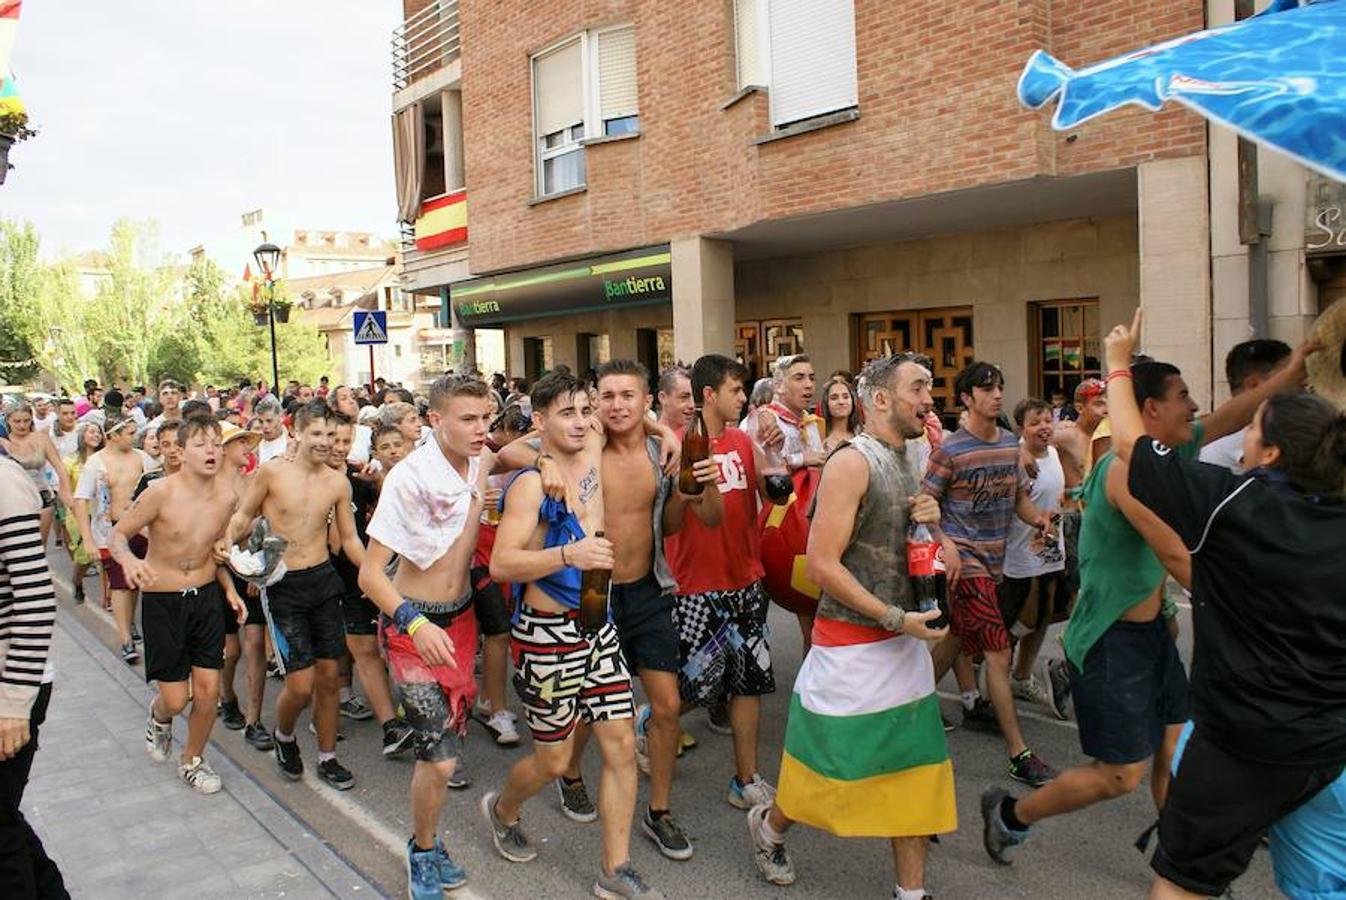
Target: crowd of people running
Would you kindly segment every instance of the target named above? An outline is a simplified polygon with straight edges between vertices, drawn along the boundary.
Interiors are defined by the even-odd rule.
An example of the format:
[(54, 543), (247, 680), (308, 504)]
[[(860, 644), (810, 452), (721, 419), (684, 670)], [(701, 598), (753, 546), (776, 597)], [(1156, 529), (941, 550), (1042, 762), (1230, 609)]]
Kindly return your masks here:
[[(445, 374), (421, 398), (399, 386), (251, 385), (191, 392), (167, 379), (153, 395), (86, 384), (84, 395), (5, 400), (0, 435), (0, 774), (7, 786), (0, 853), (22, 853), (38, 883), (55, 870), (17, 808), (50, 690), (48, 650), (56, 600), (44, 558), (57, 544), (73, 565), (73, 603), (86, 603), (94, 571), (117, 627), (120, 657), (158, 685), (146, 718), (145, 749), (157, 763), (173, 757), (175, 717), (187, 715), (176, 767), (183, 783), (204, 795), (222, 789), (205, 751), (217, 719), (297, 781), (306, 772), (296, 728), (305, 709), (316, 741), (315, 777), (337, 791), (352, 788), (365, 761), (338, 760), (338, 719), (378, 720), (384, 757), (413, 756), (407, 895), (424, 900), (467, 883), (440, 830), (447, 789), (470, 783), (460, 757), (472, 718), (502, 746), (521, 743), (520, 715), (532, 747), (480, 801), (481, 827), (503, 859), (526, 864), (540, 852), (522, 817), (529, 799), (549, 790), (569, 820), (601, 823), (602, 847), (593, 893), (603, 898), (663, 896), (630, 863), (633, 824), (670, 860), (690, 860), (694, 846), (673, 810), (676, 760), (695, 741), (679, 724), (696, 707), (732, 742), (725, 801), (744, 812), (751, 855), (763, 879), (780, 886), (796, 880), (786, 841), (796, 825), (893, 842), (897, 900), (922, 900), (931, 838), (958, 828), (948, 732), (960, 726), (1003, 738), (1006, 776), (1030, 792), (990, 789), (980, 798), (984, 849), (1003, 865), (1041, 822), (1134, 792), (1147, 777), (1158, 817), (1153, 897), (1221, 896), (1269, 834), (1278, 885), (1293, 897), (1346, 893), (1346, 609), (1339, 561), (1346, 550), (1346, 415), (1305, 388), (1307, 353), (1267, 339), (1239, 344), (1227, 359), (1232, 398), (1200, 420), (1178, 369), (1135, 353), (1140, 315), (1107, 336), (1104, 373), (1050, 399), (1006, 403), (1000, 369), (975, 361), (956, 375), (957, 419), (936, 415), (931, 360), (904, 352), (819, 381), (807, 355), (785, 356), (756, 384), (740, 361), (713, 354), (656, 374), (631, 360), (609, 360), (581, 379), (562, 367), (535, 381)], [(777, 689), (766, 618), (773, 600), (796, 616), (805, 646), (780, 750), (758, 746), (762, 697)], [(1015, 711), (1023, 702), (1077, 722), (1085, 764), (1059, 770), (1027, 744)], [(909, 577), (909, 536), (922, 528), (937, 546), (939, 598)], [(1176, 648), (1178, 602), (1193, 608), (1195, 648), (1190, 674)], [(943, 714), (935, 685), (952, 669), (961, 716)], [(595, 794), (579, 773), (591, 739), (603, 763)], [(1063, 632), (1064, 658), (1037, 659), (1052, 626)], [(262, 717), (268, 675), (283, 680), (269, 724)], [(636, 811), (638, 771), (649, 776), (648, 804)], [(471, 839), (457, 818), (449, 842)], [(779, 757), (777, 785), (762, 774)]]

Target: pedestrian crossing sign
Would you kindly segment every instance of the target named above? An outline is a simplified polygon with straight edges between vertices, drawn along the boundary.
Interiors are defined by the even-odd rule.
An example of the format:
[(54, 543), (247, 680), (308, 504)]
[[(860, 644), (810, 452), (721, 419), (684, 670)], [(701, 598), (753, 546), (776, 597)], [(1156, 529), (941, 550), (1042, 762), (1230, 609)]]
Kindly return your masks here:
[(354, 341), (356, 345), (379, 344), (388, 343), (386, 317), (386, 311), (355, 311), (353, 320), (354, 330)]

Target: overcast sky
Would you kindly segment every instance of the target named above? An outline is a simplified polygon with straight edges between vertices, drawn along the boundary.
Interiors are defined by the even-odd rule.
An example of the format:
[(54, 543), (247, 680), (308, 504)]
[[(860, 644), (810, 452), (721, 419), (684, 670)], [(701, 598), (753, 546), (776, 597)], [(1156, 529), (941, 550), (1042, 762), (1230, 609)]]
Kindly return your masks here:
[(395, 207), (389, 118), (391, 98), (390, 37), (401, 16), (401, 0), (139, 0), (127, 4), (97, 0), (30, 0), (24, 3), (12, 60), (20, 92), (40, 136), (13, 148), (8, 182), (0, 188), (0, 217), (33, 220), (43, 239), (44, 255), (103, 246), (111, 223), (121, 216), (158, 219), (164, 249), (185, 258), (188, 248), (237, 227), (241, 213), (258, 207), (291, 217), (298, 225), (395, 233)]

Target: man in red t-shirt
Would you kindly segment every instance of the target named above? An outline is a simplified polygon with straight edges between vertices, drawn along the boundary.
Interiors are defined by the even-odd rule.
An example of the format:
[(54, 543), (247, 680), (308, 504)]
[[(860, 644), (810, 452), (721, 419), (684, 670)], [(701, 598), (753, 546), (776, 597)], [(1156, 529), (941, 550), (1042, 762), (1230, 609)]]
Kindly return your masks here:
[(726, 796), (730, 804), (744, 810), (773, 800), (775, 791), (757, 772), (757, 737), (761, 695), (775, 691), (766, 627), (768, 599), (761, 580), (764, 573), (760, 553), (760, 531), (757, 527), (758, 497), (767, 498), (759, 450), (745, 433), (727, 423), (736, 422), (746, 401), (744, 383), (749, 375), (742, 364), (719, 354), (700, 358), (692, 368), (693, 397), (700, 406), (719, 471), (718, 487), (724, 507), (722, 526), (711, 529), (677, 505), (683, 501), (676, 491), (669, 496), (665, 519), (665, 553), (678, 585), (676, 605), (680, 650), (679, 689), (683, 702), (707, 707), (730, 695), (729, 717), (734, 739), (735, 773)]

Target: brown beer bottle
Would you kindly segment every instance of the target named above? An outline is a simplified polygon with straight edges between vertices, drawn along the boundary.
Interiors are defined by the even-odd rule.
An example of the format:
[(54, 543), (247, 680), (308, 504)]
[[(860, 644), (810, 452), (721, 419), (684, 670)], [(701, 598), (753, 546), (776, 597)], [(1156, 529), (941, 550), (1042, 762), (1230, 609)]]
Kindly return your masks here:
[[(607, 569), (590, 569), (581, 571), (580, 603), (579, 617), (582, 630), (588, 633), (597, 633), (608, 620), (608, 608), (611, 571)], [(600, 538), (604, 537), (604, 532), (600, 530), (594, 536)]]
[(695, 463), (708, 459), (710, 454), (709, 440), (701, 409), (697, 407), (689, 421), (688, 426), (683, 438), (678, 488), (680, 493), (687, 495), (699, 495), (703, 493), (704, 485), (696, 479), (693, 469)]

